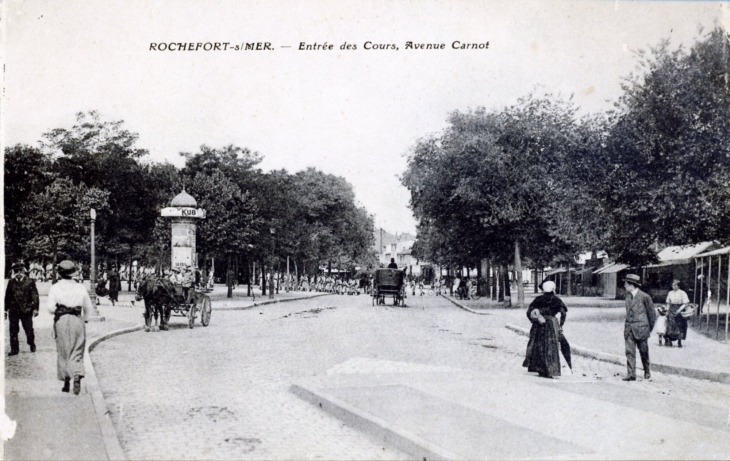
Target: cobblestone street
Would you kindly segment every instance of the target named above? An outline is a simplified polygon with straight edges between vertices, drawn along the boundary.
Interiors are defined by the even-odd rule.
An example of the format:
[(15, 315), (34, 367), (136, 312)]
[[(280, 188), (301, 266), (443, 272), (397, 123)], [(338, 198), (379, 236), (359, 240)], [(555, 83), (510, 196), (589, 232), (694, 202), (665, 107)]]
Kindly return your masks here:
[[(409, 298), (409, 307), (371, 306), (369, 296), (328, 296), (311, 300), (261, 306), (245, 311), (214, 311), (210, 326), (188, 329), (182, 317), (172, 317), (170, 332), (131, 333), (102, 342), (91, 355), (124, 451), (130, 459), (286, 459), (401, 459), (410, 457), (349, 426), (289, 392), (292, 382), (316, 375), (359, 372), (378, 373), (418, 371), (420, 367), (452, 368), (531, 379), (521, 366), (526, 340), (503, 327), (516, 318), (514, 312), (495, 310), (486, 315), (475, 315), (459, 309), (440, 297)], [(700, 405), (725, 408), (730, 400), (730, 386), (657, 373), (650, 382), (642, 381), (640, 391), (668, 400), (679, 396), (685, 406)], [(631, 384), (620, 382), (624, 367), (574, 356), (574, 371), (586, 381), (602, 385), (603, 398), (620, 402), (622, 393)], [(534, 378), (535, 388), (544, 388), (542, 381)], [(699, 418), (687, 415), (688, 421)]]

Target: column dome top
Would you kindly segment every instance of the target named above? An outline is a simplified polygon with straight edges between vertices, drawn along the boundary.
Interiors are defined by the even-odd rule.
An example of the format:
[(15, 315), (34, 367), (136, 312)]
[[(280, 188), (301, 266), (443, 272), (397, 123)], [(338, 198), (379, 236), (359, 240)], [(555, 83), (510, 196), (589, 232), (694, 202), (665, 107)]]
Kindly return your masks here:
[(183, 189), (183, 191), (179, 194), (173, 198), (170, 204), (171, 207), (197, 207), (197, 201)]

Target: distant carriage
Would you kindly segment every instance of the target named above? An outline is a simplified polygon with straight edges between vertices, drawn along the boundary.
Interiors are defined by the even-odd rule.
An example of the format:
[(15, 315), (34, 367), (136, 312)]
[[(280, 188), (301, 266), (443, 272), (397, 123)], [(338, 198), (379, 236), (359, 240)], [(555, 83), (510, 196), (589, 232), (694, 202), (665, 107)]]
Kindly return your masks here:
[(372, 295), (372, 305), (379, 304), (385, 304), (385, 297), (393, 297), (393, 305), (405, 307), (406, 292), (404, 280), (405, 276), (403, 271), (396, 269), (377, 269), (374, 273)]

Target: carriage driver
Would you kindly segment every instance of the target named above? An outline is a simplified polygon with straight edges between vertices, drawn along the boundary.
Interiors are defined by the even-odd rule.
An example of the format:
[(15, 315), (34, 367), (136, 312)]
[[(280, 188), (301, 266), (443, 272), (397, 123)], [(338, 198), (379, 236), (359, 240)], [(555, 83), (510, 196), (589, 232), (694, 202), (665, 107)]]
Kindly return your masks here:
[(180, 270), (176, 268), (171, 268), (171, 273), (169, 277), (169, 281), (173, 284), (176, 285), (180, 285), (182, 282), (182, 278), (180, 274)]
[(190, 289), (194, 286), (195, 280), (195, 276), (190, 265), (189, 265), (184, 268), (184, 272), (182, 276), (182, 284), (183, 292), (185, 303), (189, 304), (193, 302), (194, 290)]

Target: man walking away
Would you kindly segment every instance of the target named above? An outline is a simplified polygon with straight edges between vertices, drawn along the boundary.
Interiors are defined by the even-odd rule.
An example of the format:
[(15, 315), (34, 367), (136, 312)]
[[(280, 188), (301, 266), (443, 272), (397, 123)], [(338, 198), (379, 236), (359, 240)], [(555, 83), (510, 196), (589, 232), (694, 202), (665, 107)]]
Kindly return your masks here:
[(11, 266), (11, 278), (6, 289), (4, 301), (5, 305), (5, 316), (9, 321), (9, 335), (11, 350), (9, 356), (17, 355), (19, 351), (19, 336), (20, 324), (22, 324), (31, 353), (35, 352), (36, 348), (34, 340), (33, 319), (39, 312), (39, 297), (35, 282), (27, 276), (27, 271), (23, 263), (17, 262)]
[(656, 321), (657, 315), (651, 297), (640, 289), (641, 283), (640, 276), (633, 274), (627, 274), (624, 280), (626, 293), (626, 316), (624, 333), (627, 364), (627, 376), (622, 380), (627, 381), (636, 381), (635, 365), (636, 361), (636, 347), (639, 349), (644, 370), (644, 379), (650, 379), (650, 365), (648, 339)]

